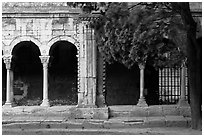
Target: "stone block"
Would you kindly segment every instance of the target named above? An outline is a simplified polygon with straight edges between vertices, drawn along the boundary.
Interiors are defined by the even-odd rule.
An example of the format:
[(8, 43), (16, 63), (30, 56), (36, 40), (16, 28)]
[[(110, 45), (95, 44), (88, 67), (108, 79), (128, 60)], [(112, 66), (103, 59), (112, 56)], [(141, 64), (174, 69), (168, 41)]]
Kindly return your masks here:
[(82, 128), (89, 129), (94, 129), (95, 128), (99, 129), (100, 128), (104, 128), (104, 125), (102, 121), (101, 123), (99, 122), (100, 123), (88, 121), (84, 121), (82, 125), (84, 127)]
[(126, 111), (127, 112), (114, 111), (110, 111), (110, 115), (108, 116), (113, 117), (126, 117), (130, 116), (130, 112)]
[(12, 31), (16, 30), (16, 28), (15, 24), (3, 24), (2, 29), (2, 31), (9, 31), (7, 30)]
[(162, 106), (163, 114), (166, 115), (177, 115), (178, 116), (180, 114), (179, 109), (177, 106), (178, 105), (164, 105)]
[(42, 125), (38, 122), (33, 122), (31, 123), (20, 123), (10, 124), (2, 125), (2, 128), (9, 129), (22, 129), (20, 130), (29, 129), (39, 129), (41, 126)]
[(165, 118), (163, 117), (147, 117), (147, 121), (146, 119), (145, 124), (149, 127), (164, 127), (165, 125)]
[(191, 111), (190, 107), (179, 107), (180, 115), (186, 117), (190, 117), (191, 115)]
[(106, 121), (104, 123), (104, 128), (108, 129), (119, 128), (125, 128), (125, 124), (120, 122), (116, 122)]
[(191, 127), (191, 117), (183, 117), (186, 119), (187, 123), (187, 127)]
[(167, 116), (165, 117), (166, 121), (166, 126), (169, 127), (187, 127), (187, 120), (182, 116)]
[(33, 35), (33, 30), (26, 30), (26, 35)]
[(114, 106), (109, 106), (110, 110), (113, 111), (122, 111), (120, 112), (128, 111), (132, 110), (134, 106), (130, 105), (118, 105)]
[(144, 117), (148, 116), (148, 110), (147, 112), (148, 107), (140, 107), (137, 106), (133, 107), (130, 113), (130, 117)]
[(54, 30), (59, 29), (63, 29), (63, 24), (60, 24), (58, 20), (54, 21), (56, 20), (53, 20), (52, 25), (52, 29)]
[(159, 116), (163, 116), (163, 111), (161, 106), (157, 105), (153, 106), (149, 106), (147, 110), (148, 112), (148, 116), (150, 117)]
[(64, 30), (57, 29), (59, 30), (52, 30), (52, 35), (55, 36), (64, 35)]
[(38, 122), (41, 122), (47, 119), (45, 116), (33, 116), (33, 115), (29, 117), (29, 121), (36, 122), (34, 121)]
[(67, 117), (71, 119), (108, 119), (108, 108), (106, 107), (104, 108), (73, 108), (69, 109), (70, 111), (70, 112)]
[(16, 115), (10, 119), (10, 121), (19, 122), (23, 122), (30, 121), (29, 118), (30, 120), (30, 116), (28, 115), (17, 115), (19, 116)]
[(73, 31), (68, 30), (64, 30), (65, 35), (72, 36), (76, 33)]

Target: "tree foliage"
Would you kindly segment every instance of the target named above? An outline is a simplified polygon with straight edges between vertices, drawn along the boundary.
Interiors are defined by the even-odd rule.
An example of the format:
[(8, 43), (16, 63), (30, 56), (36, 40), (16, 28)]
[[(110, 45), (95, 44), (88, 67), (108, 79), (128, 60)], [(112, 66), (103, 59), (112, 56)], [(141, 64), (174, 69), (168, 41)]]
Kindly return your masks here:
[[(132, 9), (130, 9), (128, 3), (110, 3), (105, 13), (100, 15), (99, 18), (91, 23), (91, 27), (95, 29), (97, 45), (104, 56), (107, 62), (111, 63), (115, 61), (119, 62), (130, 68), (132, 66), (136, 63), (140, 63), (144, 64), (148, 57), (154, 58), (154, 66), (159, 67), (180, 65), (181, 61), (185, 56), (181, 49), (183, 46), (184, 48), (183, 38), (185, 38), (181, 20), (179, 16), (172, 15), (171, 10), (165, 7), (165, 5), (161, 3), (155, 3), (149, 4), (145, 3), (141, 3), (136, 6)], [(179, 34), (183, 34), (183, 37)]]

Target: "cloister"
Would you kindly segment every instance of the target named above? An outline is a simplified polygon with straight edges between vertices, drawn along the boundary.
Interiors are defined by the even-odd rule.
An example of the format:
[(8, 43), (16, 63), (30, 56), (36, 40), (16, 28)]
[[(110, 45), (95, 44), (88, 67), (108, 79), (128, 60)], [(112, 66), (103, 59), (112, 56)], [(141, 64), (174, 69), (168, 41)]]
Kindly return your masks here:
[[(97, 17), (97, 15), (87, 16), (82, 16), (80, 9), (67, 7), (66, 3), (46, 3), (23, 3), (19, 2), (17, 3), (13, 2), (11, 3), (2, 3), (3, 7), (2, 20), (2, 38), (3, 62), (5, 63), (6, 71), (6, 101), (3, 107), (14, 107), (14, 99), (20, 99), (26, 96), (29, 86), (25, 81), (22, 84), (22, 79), (26, 79), (21, 75), (26, 76), (26, 73), (30, 75), (37, 76), (39, 90), (32, 93), (42, 95), (42, 102), (39, 106), (50, 107), (50, 101), (49, 94), (53, 94), (53, 98), (55, 95), (55, 90), (51, 91), (54, 87), (55, 82), (59, 75), (58, 72), (61, 73), (60, 76), (66, 75), (72, 77), (73, 83), (76, 87), (76, 93), (70, 92), (76, 95), (77, 101), (75, 104), (77, 108), (102, 108), (108, 111), (105, 94), (106, 94), (106, 64), (102, 56), (98, 50), (94, 38), (94, 30), (89, 27), (89, 21)], [(144, 74), (145, 66), (139, 66), (139, 99), (135, 105), (145, 107), (147, 106), (144, 95), (144, 81), (145, 77)], [(186, 103), (185, 94), (186, 85), (185, 82), (185, 69), (182, 69), (181, 90), (181, 100)], [(22, 88), (23, 92), (15, 95), (14, 86)], [(64, 89), (66, 89), (66, 79)], [(52, 76), (48, 75), (49, 71)]]

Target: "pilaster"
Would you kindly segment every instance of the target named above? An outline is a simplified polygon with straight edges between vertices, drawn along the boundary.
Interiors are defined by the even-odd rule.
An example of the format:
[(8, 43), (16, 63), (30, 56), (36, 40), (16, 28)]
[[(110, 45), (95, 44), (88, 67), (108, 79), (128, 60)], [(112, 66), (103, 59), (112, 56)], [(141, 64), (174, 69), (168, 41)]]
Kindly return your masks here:
[(97, 68), (97, 106), (100, 107), (105, 107), (107, 106), (105, 100), (105, 74), (106, 76), (105, 71), (105, 69), (106, 65), (103, 57), (99, 51), (97, 51), (98, 53)]
[(89, 26), (90, 20), (93, 18), (89, 17), (85, 17), (87, 18), (80, 17), (80, 22), (81, 24), (79, 26), (81, 34), (82, 35), (81, 38), (83, 38), (83, 44), (81, 47), (80, 51), (83, 51), (80, 53), (80, 57), (79, 80), (79, 88), (80, 88), (78, 92), (78, 107), (96, 107), (96, 97), (97, 83), (96, 79), (97, 73), (97, 53), (95, 41), (94, 36), (94, 30)]

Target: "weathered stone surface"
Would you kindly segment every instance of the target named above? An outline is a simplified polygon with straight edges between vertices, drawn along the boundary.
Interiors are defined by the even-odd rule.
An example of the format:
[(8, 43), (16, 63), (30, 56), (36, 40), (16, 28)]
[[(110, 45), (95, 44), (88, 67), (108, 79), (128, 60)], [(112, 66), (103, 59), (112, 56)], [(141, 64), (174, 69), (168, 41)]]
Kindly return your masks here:
[(164, 127), (165, 125), (165, 118), (163, 117), (147, 117), (147, 120), (145, 122), (148, 126), (153, 127)]
[(70, 113), (68, 114), (68, 118), (83, 119), (108, 119), (108, 109), (107, 107), (105, 108), (74, 108), (70, 109)]
[(158, 105), (154, 106), (148, 107), (147, 111), (148, 109), (148, 116), (154, 117), (155, 116), (163, 116), (163, 112), (162, 107), (163, 106)]
[(191, 115), (191, 111), (190, 107), (179, 107), (180, 115), (186, 117), (190, 117)]
[(187, 120), (182, 116), (166, 116), (166, 126), (169, 127), (184, 127), (182, 126), (187, 127)]
[(179, 108), (175, 105), (164, 105), (162, 106), (163, 114), (166, 115), (179, 115), (180, 113)]
[(131, 111), (130, 116), (137, 117), (138, 116), (139, 117), (143, 117), (148, 116), (148, 111), (147, 107), (141, 107), (135, 106), (137, 107), (133, 107), (133, 109)]

